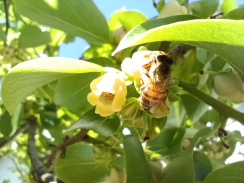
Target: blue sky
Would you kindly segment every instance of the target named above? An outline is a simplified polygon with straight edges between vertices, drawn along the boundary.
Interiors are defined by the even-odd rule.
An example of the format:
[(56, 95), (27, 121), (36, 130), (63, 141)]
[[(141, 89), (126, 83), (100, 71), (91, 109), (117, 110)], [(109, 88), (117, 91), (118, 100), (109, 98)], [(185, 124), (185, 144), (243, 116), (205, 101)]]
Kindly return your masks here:
[[(118, 1), (110, 0), (93, 0), (95, 4), (96, 4), (98, 8), (103, 14), (106, 18), (108, 20), (109, 20), (114, 11), (119, 10), (124, 7), (129, 10), (136, 10), (141, 12), (148, 18), (150, 18), (157, 15), (157, 11), (156, 10), (153, 6), (152, 4), (152, 0), (116, 0)], [(84, 51), (89, 45), (85, 40), (79, 37), (77, 37), (75, 41), (71, 43), (66, 43), (62, 44), (60, 48), (59, 56), (63, 57), (74, 58), (78, 58), (82, 55)], [(244, 4), (244, 0), (237, 0), (238, 5), (239, 4)], [(190, 0), (190, 2), (191, 2), (195, 0)]]

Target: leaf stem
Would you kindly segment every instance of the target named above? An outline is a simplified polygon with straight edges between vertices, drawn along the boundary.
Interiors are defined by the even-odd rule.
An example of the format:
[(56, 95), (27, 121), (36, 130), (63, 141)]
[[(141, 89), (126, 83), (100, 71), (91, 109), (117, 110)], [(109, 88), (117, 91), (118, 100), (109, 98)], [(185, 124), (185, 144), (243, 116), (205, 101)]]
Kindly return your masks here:
[(229, 118), (232, 118), (238, 121), (243, 124), (244, 124), (244, 114), (232, 108), (210, 96), (204, 93), (197, 89), (193, 86), (184, 82), (180, 81), (179, 82), (179, 86), (183, 88), (183, 90), (184, 90), (196, 98), (202, 101), (210, 106), (214, 109), (221, 115), (225, 116)]

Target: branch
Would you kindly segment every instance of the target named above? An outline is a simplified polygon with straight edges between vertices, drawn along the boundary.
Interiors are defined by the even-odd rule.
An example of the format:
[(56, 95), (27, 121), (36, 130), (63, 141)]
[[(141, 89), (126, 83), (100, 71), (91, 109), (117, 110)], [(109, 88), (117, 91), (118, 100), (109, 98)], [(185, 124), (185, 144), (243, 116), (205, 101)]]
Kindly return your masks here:
[(6, 32), (5, 30), (6, 34), (7, 37), (9, 27), (10, 27), (9, 21), (8, 16), (9, 18), (9, 7), (7, 3), (7, 0), (4, 0), (4, 5), (6, 16)]
[(16, 136), (20, 134), (21, 133), (25, 132), (27, 129), (28, 127), (29, 129), (29, 123), (26, 123), (23, 125), (17, 130), (16, 131), (10, 138), (6, 138), (4, 137), (0, 138), (0, 149), (16, 138)]
[(244, 114), (232, 108), (210, 96), (202, 92), (191, 85), (181, 81), (179, 81), (179, 86), (181, 87), (187, 92), (196, 98), (202, 101), (210, 106), (217, 111), (220, 115), (230, 118), (232, 118), (238, 121), (243, 124), (244, 124)]
[(58, 156), (61, 155), (61, 157), (65, 157), (65, 152), (67, 147), (78, 142), (83, 141), (84, 141), (87, 136), (87, 132), (90, 130), (85, 129), (81, 129), (80, 132), (75, 135), (71, 137), (70, 138), (67, 134), (60, 143), (60, 144), (55, 147), (52, 152), (52, 153), (49, 158), (46, 165), (47, 168), (52, 169), (55, 161)]
[[(55, 181), (55, 180), (54, 176), (50, 174), (45, 172), (43, 163), (42, 162), (39, 158), (38, 153), (36, 147), (36, 142), (35, 138), (37, 126), (37, 121), (36, 117), (32, 116), (29, 119), (30, 126), (29, 129), (29, 134), (27, 150), (28, 154), (30, 158), (33, 169), (34, 170), (32, 174), (35, 181), (41, 183), (48, 183), (54, 181)], [(61, 181), (56, 181), (58, 182), (63, 182)]]

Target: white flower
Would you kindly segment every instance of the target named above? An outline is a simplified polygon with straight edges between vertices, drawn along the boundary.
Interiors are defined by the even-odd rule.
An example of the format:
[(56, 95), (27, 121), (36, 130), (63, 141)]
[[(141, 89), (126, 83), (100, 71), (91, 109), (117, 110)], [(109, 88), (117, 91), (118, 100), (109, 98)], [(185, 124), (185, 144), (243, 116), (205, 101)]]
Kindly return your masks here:
[(158, 18), (163, 18), (176, 15), (180, 15), (187, 14), (187, 10), (185, 6), (181, 6), (178, 2), (177, 0), (170, 0), (170, 1), (166, 3), (160, 12), (158, 16)]
[(231, 72), (223, 72), (225, 73), (221, 73), (215, 76), (214, 81), (214, 89), (217, 95), (221, 98), (230, 100), (238, 102), (243, 98), (244, 94), (243, 88), (242, 81), (239, 75), (235, 73)]
[(92, 92), (88, 94), (87, 98), (90, 104), (92, 105), (96, 105), (96, 108), (95, 113), (99, 114), (102, 116), (109, 116), (116, 112), (120, 111), (126, 100), (127, 90), (126, 85), (122, 78), (121, 79), (120, 75), (115, 72), (108, 72), (101, 76), (91, 82), (90, 87), (92, 91)]
[(140, 71), (143, 65), (146, 64), (152, 60), (152, 56), (154, 56), (160, 51), (150, 51), (146, 50), (144, 51), (138, 51), (133, 54), (132, 59), (128, 58), (124, 59), (121, 66), (123, 72), (127, 73), (129, 75), (134, 78), (135, 85), (136, 84), (141, 84), (141, 73)]

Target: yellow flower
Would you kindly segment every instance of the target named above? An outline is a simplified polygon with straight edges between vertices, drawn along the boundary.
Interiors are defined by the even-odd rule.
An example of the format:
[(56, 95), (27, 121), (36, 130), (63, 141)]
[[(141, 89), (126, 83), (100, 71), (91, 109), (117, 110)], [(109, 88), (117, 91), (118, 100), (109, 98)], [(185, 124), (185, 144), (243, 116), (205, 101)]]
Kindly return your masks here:
[(170, 0), (170, 1), (166, 3), (160, 12), (158, 16), (158, 18), (163, 18), (176, 15), (180, 15), (187, 14), (187, 10), (185, 6), (181, 6), (178, 2), (177, 0)]
[(96, 105), (96, 108), (95, 113), (99, 114), (104, 117), (109, 116), (116, 112), (120, 111), (126, 100), (127, 90), (126, 85), (122, 78), (121, 79), (120, 75), (115, 72), (108, 72), (101, 76), (91, 82), (90, 87), (92, 91), (88, 94), (87, 98), (90, 104), (92, 105)]

